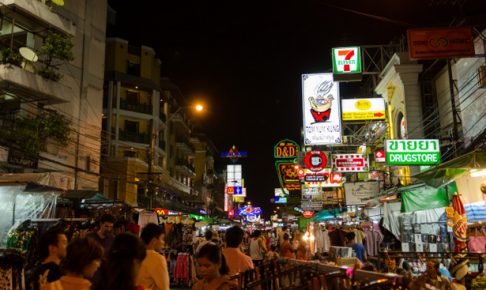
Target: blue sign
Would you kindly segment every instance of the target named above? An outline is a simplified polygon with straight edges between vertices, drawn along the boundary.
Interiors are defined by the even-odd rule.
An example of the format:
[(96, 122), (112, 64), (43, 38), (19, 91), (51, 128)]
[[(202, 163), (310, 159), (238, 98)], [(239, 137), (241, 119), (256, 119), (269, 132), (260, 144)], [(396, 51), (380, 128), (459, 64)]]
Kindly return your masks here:
[(287, 197), (274, 197), (274, 203), (283, 204), (287, 203)]
[(237, 195), (241, 195), (243, 194), (243, 190), (241, 186), (234, 186), (236, 187), (232, 187), (234, 188), (234, 193), (232, 194)]
[(249, 215), (261, 215), (262, 213), (262, 211), (260, 207), (244, 206), (238, 209), (238, 215), (248, 216)]

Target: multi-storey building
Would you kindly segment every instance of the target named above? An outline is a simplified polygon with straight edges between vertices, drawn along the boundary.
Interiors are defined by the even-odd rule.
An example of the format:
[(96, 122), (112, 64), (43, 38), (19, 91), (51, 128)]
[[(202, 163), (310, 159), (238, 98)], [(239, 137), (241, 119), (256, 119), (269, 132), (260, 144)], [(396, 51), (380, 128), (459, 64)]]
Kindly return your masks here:
[[(107, 41), (103, 128), (105, 134), (103, 152), (104, 157), (102, 177), (103, 182), (102, 189), (109, 198), (122, 200), (128, 204), (150, 208), (159, 207), (188, 212), (204, 207), (201, 196), (194, 188), (197, 177), (207, 175), (208, 171), (214, 168), (213, 164), (199, 168), (203, 171), (199, 176), (194, 164), (197, 157), (194, 144), (200, 144), (198, 138), (191, 137), (193, 128), (184, 98), (177, 86), (165, 78), (160, 78), (160, 62), (152, 48), (144, 46), (139, 48), (131, 46), (127, 41), (111, 37)], [(207, 158), (206, 154), (201, 158)]]
[[(2, 133), (0, 139), (0, 163), (2, 172), (17, 173), (13, 179), (20, 181), (35, 181), (66, 190), (98, 190), (100, 156), (102, 101), (107, 0), (95, 1), (84, 0), (67, 2), (64, 6), (58, 6), (53, 2), (26, 0), (0, 0), (0, 24), (0, 124)], [(51, 44), (55, 44), (52, 50), (47, 49)]]

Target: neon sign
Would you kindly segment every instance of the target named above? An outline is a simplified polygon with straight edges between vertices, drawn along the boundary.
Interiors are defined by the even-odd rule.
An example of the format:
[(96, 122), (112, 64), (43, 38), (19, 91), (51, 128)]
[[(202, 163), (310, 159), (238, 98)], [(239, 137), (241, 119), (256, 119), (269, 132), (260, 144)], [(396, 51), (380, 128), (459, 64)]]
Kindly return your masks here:
[(262, 213), (262, 211), (260, 207), (253, 207), (249, 205), (248, 206), (244, 206), (238, 209), (238, 214), (241, 215), (245, 216), (252, 215), (261, 215)]
[(296, 158), (298, 157), (298, 153), (300, 150), (300, 146), (294, 141), (287, 139), (286, 139), (279, 141), (274, 147), (274, 158), (280, 159), (279, 158), (285, 159), (292, 158)]

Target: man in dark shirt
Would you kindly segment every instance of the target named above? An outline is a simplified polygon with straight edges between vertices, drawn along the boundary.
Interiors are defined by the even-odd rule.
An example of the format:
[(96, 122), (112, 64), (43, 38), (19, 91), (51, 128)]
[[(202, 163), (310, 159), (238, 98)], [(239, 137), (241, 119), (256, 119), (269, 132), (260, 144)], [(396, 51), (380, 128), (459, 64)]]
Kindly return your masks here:
[(116, 221), (115, 217), (109, 214), (104, 214), (100, 220), (99, 229), (95, 232), (88, 234), (87, 237), (94, 239), (100, 243), (104, 249), (104, 254), (106, 258), (110, 249), (114, 239), (113, 232), (113, 228)]
[(33, 271), (30, 277), (28, 285), (29, 285), (31, 290), (40, 290), (40, 283), (49, 283), (60, 279), (64, 274), (60, 269), (59, 265), (66, 254), (66, 250), (68, 242), (67, 238), (63, 231), (59, 228), (53, 228), (46, 231), (39, 239), (39, 250), (41, 262)]

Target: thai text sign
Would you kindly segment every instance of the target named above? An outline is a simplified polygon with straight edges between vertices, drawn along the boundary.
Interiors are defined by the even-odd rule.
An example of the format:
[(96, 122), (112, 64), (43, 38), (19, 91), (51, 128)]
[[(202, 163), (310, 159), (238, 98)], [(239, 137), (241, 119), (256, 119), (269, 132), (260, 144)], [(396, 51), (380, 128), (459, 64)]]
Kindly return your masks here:
[(385, 140), (386, 161), (388, 165), (432, 165), (440, 163), (440, 151), (439, 140), (433, 139), (429, 140), (425, 139), (411, 140)]
[(306, 74), (302, 75), (302, 90), (304, 137), (304, 145), (317, 145), (338, 144), (342, 144), (341, 130), (341, 120), (339, 90), (339, 83), (333, 81), (333, 75), (330, 73), (322, 74)]
[(361, 73), (361, 60), (360, 47), (346, 47), (344, 48), (332, 48), (333, 73), (336, 74)]
[(411, 29), (407, 31), (409, 48), (410, 58), (415, 59), (425, 59), (448, 58), (471, 57), (475, 55), (473, 34), (472, 33), (472, 27), (464, 27), (431, 28), (415, 29)]
[(298, 152), (300, 151), (300, 147), (296, 142), (291, 140), (286, 139), (280, 141), (275, 145), (274, 150), (274, 158), (278, 158), (276, 159), (283, 158), (281, 159), (286, 158), (284, 159), (291, 158), (297, 158), (298, 156)]
[(333, 171), (340, 172), (367, 172), (369, 169), (369, 164), (367, 156), (362, 154), (332, 154), (333, 164)]
[(365, 99), (342, 99), (342, 120), (345, 121), (368, 120), (378, 120), (385, 119), (385, 104), (383, 98), (369, 98)]
[(372, 182), (365, 182), (345, 183), (344, 186), (346, 202), (346, 205), (356, 205), (365, 204), (372, 200), (376, 201), (376, 197), (378, 194), (380, 189), (379, 186), (379, 182), (374, 181)]

